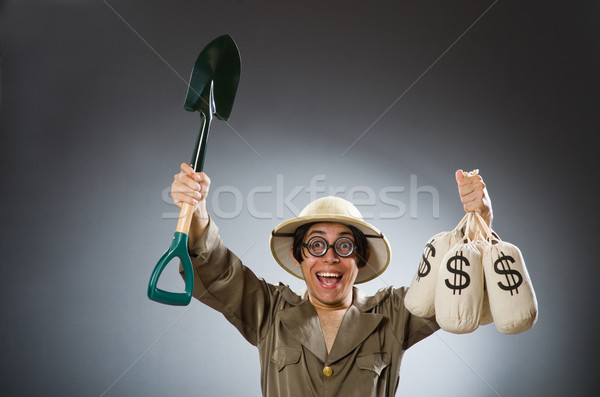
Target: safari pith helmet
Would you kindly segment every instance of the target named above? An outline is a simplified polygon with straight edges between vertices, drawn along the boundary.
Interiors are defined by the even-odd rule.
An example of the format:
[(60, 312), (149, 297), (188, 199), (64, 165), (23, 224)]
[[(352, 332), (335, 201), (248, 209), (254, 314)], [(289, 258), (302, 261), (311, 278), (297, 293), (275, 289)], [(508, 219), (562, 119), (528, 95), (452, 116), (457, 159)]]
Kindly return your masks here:
[(334, 222), (353, 226), (360, 230), (366, 236), (370, 253), (368, 262), (359, 272), (355, 284), (370, 281), (385, 271), (391, 259), (391, 250), (388, 240), (376, 227), (364, 221), (360, 211), (349, 201), (333, 196), (328, 196), (312, 201), (300, 212), (299, 216), (283, 222), (276, 227), (272, 232), (270, 240), (270, 245), (272, 253), (277, 262), (287, 271), (298, 278), (304, 279), (301, 269), (296, 265), (291, 253), (294, 235), (297, 228), (308, 223), (323, 222)]

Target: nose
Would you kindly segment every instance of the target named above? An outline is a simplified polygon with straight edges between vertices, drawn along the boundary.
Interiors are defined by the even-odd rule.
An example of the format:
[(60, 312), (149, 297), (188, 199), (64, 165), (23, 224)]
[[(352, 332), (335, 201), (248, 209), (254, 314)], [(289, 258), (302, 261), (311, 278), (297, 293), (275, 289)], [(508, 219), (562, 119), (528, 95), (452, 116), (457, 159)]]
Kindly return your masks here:
[(322, 256), (321, 257), (323, 261), (328, 262), (334, 263), (339, 262), (339, 258), (333, 246), (334, 245), (329, 245), (324, 255)]

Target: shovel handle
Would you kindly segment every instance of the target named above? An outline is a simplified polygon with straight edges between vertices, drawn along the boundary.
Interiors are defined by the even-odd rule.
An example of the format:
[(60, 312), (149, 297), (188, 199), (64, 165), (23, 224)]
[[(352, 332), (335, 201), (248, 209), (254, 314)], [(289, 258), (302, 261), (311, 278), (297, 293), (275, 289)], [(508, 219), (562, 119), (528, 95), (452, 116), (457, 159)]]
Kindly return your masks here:
[[(173, 305), (188, 305), (191, 300), (193, 288), (193, 269), (188, 251), (188, 240), (189, 232), (193, 215), (193, 206), (187, 203), (183, 203), (181, 208), (174, 238), (170, 247), (159, 260), (152, 273), (148, 287), (148, 296), (150, 299), (161, 303)], [(202, 123), (200, 133), (196, 142), (191, 164), (195, 172), (201, 172), (203, 169), (209, 131), (212, 119), (215, 112), (214, 91), (213, 81), (211, 81), (209, 89), (204, 91), (201, 98), (200, 111)], [(157, 287), (157, 283), (163, 270), (170, 261), (177, 256), (180, 259), (184, 270), (185, 282), (185, 293), (174, 293), (162, 290)]]
[[(193, 267), (187, 250), (188, 235), (180, 232), (175, 232), (173, 240), (170, 247), (159, 260), (150, 278), (148, 289), (148, 297), (154, 301), (166, 304), (183, 306), (189, 304), (191, 300), (193, 287)], [(185, 292), (181, 293), (176, 293), (170, 292), (160, 289), (156, 286), (162, 272), (168, 263), (176, 256), (180, 259), (183, 267), (185, 279)]]
[(182, 207), (181, 207), (177, 225), (176, 228), (176, 232), (184, 233), (185, 234), (189, 234), (190, 227), (193, 216), (194, 206), (188, 203), (182, 203)]
[[(189, 304), (191, 300), (193, 288), (193, 269), (188, 250), (188, 235), (191, 222), (193, 215), (193, 206), (183, 202), (176, 230), (170, 247), (160, 258), (151, 275), (148, 287), (148, 295), (149, 299), (165, 304), (185, 306)], [(157, 288), (157, 282), (167, 264), (177, 256), (180, 260), (184, 271), (185, 281), (185, 293), (176, 293), (170, 292)]]
[[(194, 210), (193, 206), (187, 203), (183, 203), (181, 209), (173, 240), (171, 246), (163, 255), (159, 260), (151, 276), (148, 288), (148, 296), (150, 299), (161, 303), (173, 305), (188, 305), (191, 300), (193, 288), (193, 269), (188, 251), (188, 237)], [(185, 293), (174, 293), (165, 291), (160, 289), (156, 286), (162, 272), (166, 266), (174, 257), (178, 257), (181, 261), (184, 270), (185, 282)], [(206, 117), (201, 111), (202, 125), (192, 160), (192, 166), (195, 172), (199, 172), (203, 170), (207, 140), (212, 116)], [(211, 100), (212, 98), (212, 88), (211, 90)]]

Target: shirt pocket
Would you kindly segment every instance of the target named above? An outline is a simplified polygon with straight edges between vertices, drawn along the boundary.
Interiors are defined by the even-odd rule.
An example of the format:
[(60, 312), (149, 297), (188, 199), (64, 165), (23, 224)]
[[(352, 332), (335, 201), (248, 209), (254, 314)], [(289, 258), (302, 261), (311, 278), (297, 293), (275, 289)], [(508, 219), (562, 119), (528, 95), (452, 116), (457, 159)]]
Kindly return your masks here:
[(288, 365), (294, 364), (298, 363), (302, 354), (302, 351), (298, 349), (280, 347), (275, 349), (272, 356), (271, 361), (275, 364), (277, 371), (280, 371)]
[(372, 353), (364, 354), (357, 356), (356, 361), (358, 367), (363, 370), (367, 370), (372, 372), (379, 376), (384, 369), (390, 364), (390, 354), (383, 352)]

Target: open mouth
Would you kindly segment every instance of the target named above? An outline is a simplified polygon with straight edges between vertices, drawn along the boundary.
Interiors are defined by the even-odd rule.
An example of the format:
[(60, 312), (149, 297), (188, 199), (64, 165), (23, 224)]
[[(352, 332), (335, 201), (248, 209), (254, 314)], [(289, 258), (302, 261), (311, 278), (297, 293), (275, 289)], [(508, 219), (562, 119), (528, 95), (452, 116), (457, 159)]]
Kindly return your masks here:
[(338, 284), (342, 278), (342, 274), (341, 274), (334, 272), (318, 272), (320, 273), (316, 273), (316, 275), (319, 281), (325, 286), (334, 286)]

